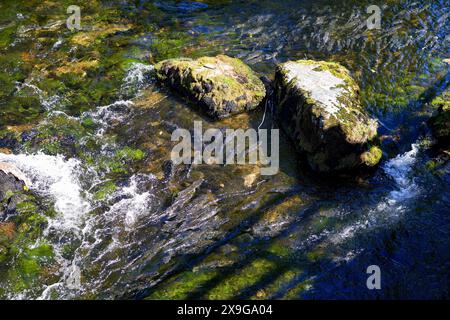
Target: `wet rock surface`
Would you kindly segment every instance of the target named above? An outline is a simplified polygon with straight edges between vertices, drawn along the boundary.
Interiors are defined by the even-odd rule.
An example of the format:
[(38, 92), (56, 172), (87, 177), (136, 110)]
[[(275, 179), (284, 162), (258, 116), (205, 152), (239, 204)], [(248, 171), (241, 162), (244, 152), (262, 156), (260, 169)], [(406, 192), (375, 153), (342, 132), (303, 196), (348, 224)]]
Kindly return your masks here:
[(261, 103), (265, 96), (265, 88), (262, 82), (252, 70), (240, 60), (223, 55), (219, 55), (215, 57), (203, 57), (196, 60), (186, 59), (171, 59), (162, 61), (155, 66), (156, 73), (159, 80), (195, 102), (200, 103), (210, 117), (217, 119), (225, 118), (231, 115), (254, 109)]
[[(111, 299), (115, 298), (192, 299), (381, 299), (438, 298), (447, 297), (449, 246), (448, 209), (448, 164), (429, 171), (425, 164), (428, 159), (418, 127), (424, 122), (422, 92), (438, 86), (435, 82), (448, 72), (441, 59), (448, 56), (447, 7), (409, 0), (383, 7), (383, 29), (369, 32), (365, 25), (366, 11), (352, 2), (292, 2), (266, 1), (257, 6), (251, 1), (199, 1), (205, 5), (177, 1), (109, 2), (78, 0), (82, 13), (82, 31), (69, 32), (60, 3), (45, 1), (31, 9), (29, 2), (13, 2), (0, 12), (0, 66), (4, 72), (0, 77), (0, 146), (8, 156), (0, 159), (18, 165), (33, 181), (31, 192), (22, 192), (15, 211), (0, 226), (0, 299)], [(314, 173), (305, 174), (297, 167), (297, 156), (284, 135), (280, 136), (280, 173), (270, 178), (255, 174), (253, 166), (176, 166), (170, 163), (171, 133), (177, 128), (192, 128), (192, 121), (206, 120), (181, 100), (152, 83), (150, 64), (172, 58), (214, 56), (221, 52), (243, 60), (264, 76), (274, 75), (274, 64), (297, 59), (331, 60), (345, 64), (360, 85), (363, 103), (380, 121), (379, 134), (393, 137), (389, 149), (383, 145), (384, 160), (379, 170), (348, 185), (338, 180), (328, 185)], [(204, 128), (259, 128), (271, 128), (274, 115), (263, 107), (216, 122), (204, 121)], [(383, 272), (383, 290), (366, 290), (367, 265), (378, 264)]]
[(297, 150), (305, 154), (309, 165), (315, 170), (322, 172), (338, 171), (352, 169), (362, 166), (374, 166), (381, 160), (381, 150), (374, 146), (369, 147), (370, 141), (377, 136), (377, 122), (369, 117), (362, 107), (359, 98), (359, 87), (351, 77), (347, 69), (336, 63), (307, 60), (300, 60), (281, 64), (277, 67), (275, 79), (275, 102), (281, 126), (293, 141)]
[(6, 163), (0, 162), (0, 221), (3, 221), (7, 215), (14, 213), (18, 197), (17, 193), (23, 191), (26, 186), (24, 182), (19, 178), (13, 174), (14, 171), (12, 166)]

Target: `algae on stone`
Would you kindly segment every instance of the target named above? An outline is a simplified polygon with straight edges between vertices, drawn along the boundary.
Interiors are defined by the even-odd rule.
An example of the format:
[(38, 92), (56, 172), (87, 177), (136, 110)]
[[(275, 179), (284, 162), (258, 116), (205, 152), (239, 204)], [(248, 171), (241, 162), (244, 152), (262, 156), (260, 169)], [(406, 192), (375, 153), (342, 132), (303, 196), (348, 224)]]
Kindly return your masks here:
[(362, 166), (373, 166), (379, 162), (381, 154), (374, 149), (369, 150), (368, 143), (376, 137), (378, 126), (376, 120), (370, 118), (362, 107), (359, 96), (359, 88), (347, 69), (337, 63), (307, 60), (286, 62), (277, 67), (275, 79), (275, 102), (277, 106), (280, 124), (295, 144), (296, 149), (305, 154), (309, 164), (314, 170), (325, 172), (347, 170)]
[(263, 83), (251, 69), (240, 60), (223, 55), (219, 55), (215, 57), (203, 57), (196, 60), (182, 58), (165, 60), (155, 65), (155, 69), (158, 79), (162, 82), (172, 87), (195, 102), (199, 103), (204, 107), (207, 114), (213, 118), (220, 119), (241, 112), (254, 109), (261, 103), (265, 96), (265, 88)]

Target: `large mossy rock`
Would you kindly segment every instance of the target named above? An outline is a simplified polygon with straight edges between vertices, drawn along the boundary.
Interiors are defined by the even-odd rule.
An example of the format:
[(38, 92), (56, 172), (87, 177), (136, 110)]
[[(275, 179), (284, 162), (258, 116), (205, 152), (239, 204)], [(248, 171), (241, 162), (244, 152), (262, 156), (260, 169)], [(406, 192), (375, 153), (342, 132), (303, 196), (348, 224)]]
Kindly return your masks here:
[(380, 161), (382, 153), (380, 149), (371, 143), (377, 134), (377, 121), (369, 117), (361, 106), (359, 95), (359, 88), (347, 69), (336, 63), (307, 60), (283, 63), (277, 67), (275, 78), (275, 103), (277, 107), (280, 125), (293, 141), (298, 151), (306, 155), (307, 160), (312, 169), (320, 172), (345, 171), (361, 167), (374, 166)]
[(165, 60), (155, 65), (155, 69), (157, 77), (160, 81), (173, 88), (183, 95), (187, 97), (195, 103), (199, 103), (206, 113), (213, 118), (218, 119), (224, 118), (231, 115), (256, 108), (262, 101), (265, 96), (265, 86), (255, 73), (245, 64), (240, 60), (223, 55), (219, 55), (215, 57), (203, 57), (195, 60), (182, 58)]
[(437, 114), (430, 119), (429, 123), (434, 136), (440, 146), (445, 147), (450, 147), (450, 91), (446, 91), (440, 96), (433, 100), (432, 105), (438, 108)]

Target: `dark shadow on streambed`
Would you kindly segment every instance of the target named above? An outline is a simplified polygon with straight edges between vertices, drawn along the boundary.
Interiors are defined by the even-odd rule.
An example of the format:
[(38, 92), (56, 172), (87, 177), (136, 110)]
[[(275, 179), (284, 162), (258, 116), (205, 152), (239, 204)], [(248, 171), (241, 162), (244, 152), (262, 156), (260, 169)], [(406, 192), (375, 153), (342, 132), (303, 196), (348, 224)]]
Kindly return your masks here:
[[(126, 297), (140, 298), (151, 297), (154, 292), (170, 288), (171, 284), (184, 281), (183, 274), (201, 266), (210, 255), (227, 245), (236, 245), (241, 256), (224, 267), (216, 267), (214, 276), (198, 283), (195, 288), (183, 296), (188, 299), (206, 299), (210, 293), (232, 286), (232, 290), (225, 292), (225, 298), (242, 299), (255, 298), (263, 291), (262, 298), (287, 299), (420, 299), (439, 299), (448, 297), (450, 280), (447, 272), (450, 266), (450, 254), (448, 250), (450, 243), (450, 220), (445, 213), (450, 211), (450, 201), (439, 187), (433, 194), (425, 193), (398, 205), (384, 209), (389, 221), (378, 217), (382, 212), (375, 211), (371, 216), (361, 217), (368, 220), (370, 227), (362, 229), (349, 238), (335, 243), (333, 234), (311, 241), (306, 241), (306, 245), (301, 245), (303, 236), (320, 234), (308, 230), (315, 226), (315, 219), (323, 212), (324, 198), (301, 207), (295, 213), (296, 219), (284, 225), (282, 230), (275, 235), (266, 234), (258, 235), (248, 231), (264, 219), (264, 213), (284, 202), (291, 196), (298, 194), (304, 195), (304, 191), (293, 190), (261, 208), (228, 232), (200, 255), (183, 255), (177, 257), (178, 266), (157, 280), (158, 284), (138, 291)], [(330, 205), (338, 201), (344, 204), (342, 208), (334, 208), (332, 218), (339, 218), (339, 212), (350, 210), (350, 225), (344, 220), (343, 228), (334, 228), (338, 235), (349, 226), (358, 226), (358, 217), (375, 205), (383, 205), (383, 194), (395, 191), (396, 185), (386, 188), (389, 184), (379, 173), (372, 182), (372, 190), (347, 187), (324, 191)], [(368, 290), (366, 286), (367, 275), (366, 270), (369, 265), (379, 265), (382, 273), (382, 290)], [(279, 255), (270, 249), (272, 244), (292, 239), (295, 244), (287, 247), (288, 255)], [(239, 283), (239, 278), (247, 276), (243, 271), (252, 273), (253, 264), (262, 260), (270, 266), (262, 270), (254, 269), (255, 277)], [(434, 182), (436, 177), (422, 172), (419, 183), (421, 187)], [(365, 197), (375, 197), (374, 203), (365, 209)], [(285, 272), (294, 272), (290, 278), (282, 279)]]
[[(265, 248), (270, 245), (271, 241), (288, 236), (291, 229), (296, 229), (298, 225), (292, 224), (279, 236), (270, 240), (263, 238), (255, 238), (251, 243), (259, 244), (257, 252), (250, 252), (241, 260), (221, 270), (219, 275), (203, 284), (196, 290), (188, 294), (187, 299), (203, 299), (209, 292), (235, 275), (242, 269), (258, 259), (269, 261), (276, 266), (262, 275), (257, 282), (243, 288), (231, 299), (248, 299), (255, 295), (257, 291), (273, 283), (280, 275), (298, 265), (304, 270), (301, 275), (296, 276), (272, 293), (270, 298), (282, 299), (288, 291), (309, 279), (313, 279), (310, 288), (304, 291), (299, 291), (298, 295), (291, 298), (316, 299), (389, 299), (407, 298), (414, 299), (423, 298), (441, 299), (448, 296), (448, 271), (450, 258), (448, 251), (449, 239), (449, 223), (448, 218), (441, 229), (429, 241), (422, 238), (414, 239), (416, 233), (423, 235), (424, 231), (416, 230), (423, 225), (411, 225), (402, 221), (391, 227), (379, 227), (377, 231), (369, 234), (362, 234), (353, 239), (352, 243), (371, 244), (353, 259), (348, 262), (336, 262), (330, 257), (325, 256), (311, 263), (308, 257), (308, 251), (296, 252), (288, 259), (284, 259), (272, 254), (265, 253)], [(366, 286), (367, 275), (365, 271), (370, 264), (378, 265), (382, 272), (382, 290), (368, 290)], [(303, 215), (313, 215), (317, 212), (313, 209), (303, 210)], [(439, 261), (433, 260), (430, 256), (446, 262), (440, 266), (435, 264)], [(200, 260), (195, 260), (190, 266), (200, 263)]]
[[(144, 298), (146, 297), (155, 290), (165, 285), (164, 280), (176, 276), (193, 267), (202, 263), (202, 261), (206, 259), (210, 253), (231, 242), (236, 238), (244, 233), (246, 229), (248, 229), (258, 221), (260, 220), (266, 209), (268, 209), (272, 206), (283, 201), (289, 195), (281, 195), (283, 196), (277, 197), (271, 202), (265, 203), (264, 207), (250, 215), (248, 218), (240, 222), (237, 227), (227, 231), (223, 237), (204, 250), (203, 254), (195, 256), (189, 255), (189, 254), (178, 256), (177, 260), (183, 263), (178, 263), (178, 267), (163, 276), (165, 277), (159, 279), (159, 284), (154, 287), (141, 290), (126, 296), (128, 298)], [(232, 266), (228, 268), (230, 272), (235, 268)], [(247, 258), (247, 263), (252, 261), (252, 258)], [(241, 261), (240, 265), (246, 265), (245, 261)], [(195, 295), (194, 291), (191, 295)]]
[[(429, 158), (419, 159), (420, 164), (406, 180), (406, 184), (418, 184), (421, 192), (396, 206), (389, 206), (386, 195), (397, 190), (397, 181), (380, 168), (368, 175), (348, 179), (324, 178), (308, 171), (292, 150), (292, 144), (281, 135), (280, 175), (247, 189), (243, 188), (242, 172), (222, 168), (192, 169), (205, 178), (203, 185), (171, 212), (167, 212), (177, 191), (183, 192), (201, 179), (187, 180), (186, 175), (174, 170), (171, 178), (155, 182), (151, 195), (168, 201), (149, 211), (152, 222), (145, 222), (132, 230), (121, 230), (120, 219), (100, 223), (92, 229), (104, 233), (101, 243), (82, 255), (79, 263), (93, 298), (151, 298), (159, 291), (175, 297), (178, 284), (194, 279), (193, 284), (183, 287), (182, 296), (191, 299), (223, 298), (328, 299), (365, 299), (448, 298), (450, 285), (450, 221), (449, 176), (429, 173), (424, 165)], [(385, 157), (383, 165), (390, 159), (411, 150), (411, 144), (428, 132), (424, 121), (430, 116), (422, 111), (432, 99), (450, 84), (449, 73), (439, 65), (433, 70), (430, 66), (447, 57), (446, 16), (448, 9), (443, 1), (395, 1), (383, 7), (383, 31), (366, 33), (364, 25), (366, 1), (258, 1), (139, 1), (134, 4), (124, 4), (124, 16), (133, 11), (136, 25), (124, 33), (106, 37), (106, 47), (101, 46), (90, 49), (112, 51), (123, 56), (119, 62), (129, 56), (147, 64), (171, 57), (208, 55), (224, 53), (241, 58), (262, 74), (272, 76), (274, 64), (282, 61), (309, 58), (341, 62), (349, 68), (360, 84), (371, 114), (387, 124), (388, 129), (381, 127), (379, 133), (399, 137), (389, 146), (384, 146)], [(178, 127), (187, 127), (195, 118), (213, 125), (200, 113), (169, 92), (171, 103), (165, 100), (156, 107), (139, 112), (139, 121), (110, 133), (118, 136), (119, 145), (141, 147), (155, 161), (136, 164), (131, 173), (159, 173), (168, 138), (158, 138), (161, 131), (165, 134)], [(17, 114), (12, 103), (1, 122), (7, 125), (28, 123), (37, 117), (32, 109)], [(382, 273), (382, 291), (369, 291), (366, 287), (366, 268), (372, 264), (379, 265)], [(122, 246), (115, 252), (104, 249), (118, 229)], [(261, 109), (249, 114), (249, 127), (256, 128), (264, 115)], [(108, 77), (120, 79), (116, 74), (117, 63), (101, 58), (100, 65), (112, 65)], [(131, 54), (133, 41), (129, 38), (137, 31), (135, 40), (143, 43), (136, 56)], [(108, 80), (104, 89), (94, 91), (106, 96), (117, 84)], [(100, 219), (115, 203), (97, 209)], [(124, 188), (120, 174), (113, 182), (114, 187)], [(82, 60), (89, 56), (87, 51), (72, 58)], [(89, 101), (91, 106), (106, 105), (105, 101)], [(263, 128), (272, 126), (272, 118), (269, 114)], [(124, 205), (116, 214), (127, 214), (129, 207)], [(66, 55), (64, 47), (48, 51)], [(111, 50), (115, 39), (121, 51)], [(73, 112), (78, 115), (82, 109), (76, 103)], [(295, 197), (302, 198), (300, 203), (288, 204)], [(36, 39), (44, 50), (49, 43)], [(51, 39), (56, 42), (61, 34), (55, 32)], [(138, 191), (151, 191), (139, 184)], [(10, 145), (8, 136), (0, 144)], [(228, 185), (221, 192), (219, 182)], [(32, 53), (31, 42), (24, 47)], [(218, 203), (210, 205), (208, 196)], [(32, 74), (41, 75), (38, 68)]]

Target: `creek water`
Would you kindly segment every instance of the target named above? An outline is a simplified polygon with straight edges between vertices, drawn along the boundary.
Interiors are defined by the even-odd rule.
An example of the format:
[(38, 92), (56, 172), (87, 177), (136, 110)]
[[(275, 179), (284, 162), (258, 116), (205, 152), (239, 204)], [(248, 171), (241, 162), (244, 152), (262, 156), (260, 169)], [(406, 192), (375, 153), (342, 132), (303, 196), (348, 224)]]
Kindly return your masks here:
[[(450, 4), (446, 1), (387, 1), (382, 6), (381, 30), (366, 30), (368, 1), (139, 1), (80, 1), (83, 29), (77, 33), (66, 29), (66, 1), (3, 1), (0, 8), (1, 80), (1, 133), (15, 132), (17, 138), (13, 144), (1, 140), (13, 153), (0, 155), (0, 160), (16, 164), (32, 181), (31, 192), (56, 213), (47, 216), (42, 232), (30, 247), (46, 242), (52, 249), (52, 260), (44, 271), (34, 272), (15, 266), (13, 258), (0, 262), (0, 297), (14, 299), (217, 298), (296, 299), (448, 298), (450, 285), (450, 205), (448, 163), (433, 171), (429, 164), (433, 157), (430, 133), (426, 122), (434, 110), (430, 100), (446, 89), (450, 78), (445, 60), (450, 58)], [(194, 120), (203, 120), (203, 128), (258, 128), (264, 118), (263, 128), (278, 127), (269, 110), (264, 117), (264, 108), (214, 123), (176, 96), (153, 82), (151, 65), (163, 59), (182, 56), (193, 57), (222, 53), (242, 59), (263, 77), (272, 78), (276, 63), (298, 59), (324, 59), (345, 64), (360, 85), (362, 100), (370, 115), (379, 120), (384, 154), (381, 165), (372, 173), (328, 180), (305, 169), (286, 137), (280, 136), (280, 172), (273, 176), (259, 176), (259, 166), (174, 165), (170, 163), (171, 133), (177, 128), (193, 129)], [(382, 290), (367, 290), (367, 269), (369, 265), (378, 265), (382, 273)]]

